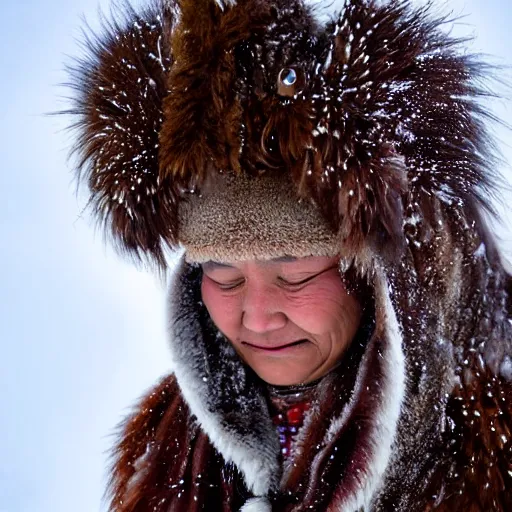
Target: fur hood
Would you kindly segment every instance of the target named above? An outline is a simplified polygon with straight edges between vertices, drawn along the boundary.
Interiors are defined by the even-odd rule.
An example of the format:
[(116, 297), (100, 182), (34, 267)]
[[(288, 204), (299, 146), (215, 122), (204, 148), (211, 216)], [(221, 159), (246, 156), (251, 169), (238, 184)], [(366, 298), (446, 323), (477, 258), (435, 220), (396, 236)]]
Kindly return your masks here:
[(170, 287), (169, 326), (175, 373), (144, 398), (122, 428), (121, 439), (115, 451), (111, 486), (112, 512), (200, 510), (218, 502), (220, 510), (309, 510), (422, 512), (429, 510), (499, 512), (512, 509), (512, 356), (511, 279), (503, 265), (485, 221), (498, 180), (480, 99), (487, 94), (481, 82), (489, 70), (442, 31), (443, 19), (436, 19), (427, 8), (414, 8), (409, 1), (347, 0), (328, 23), (321, 22), (310, 2), (300, 0), (160, 1), (139, 14), (127, 7), (125, 18), (106, 25), (104, 36), (88, 40), (88, 55), (74, 68), (75, 106), (79, 175), (89, 186), (93, 211), (119, 249), (165, 268), (165, 247), (176, 248), (180, 242), (178, 207), (192, 194), (198, 194), (210, 175), (225, 171), (255, 175), (271, 168), (289, 173), (296, 195), (314, 203), (339, 237), (342, 271), (352, 267), (373, 289), (374, 330), (371, 339), (347, 363), (350, 385), (342, 394), (338, 373), (323, 382), (310, 421), (316, 435), (303, 441), (302, 470), (288, 494), (279, 490), (278, 446), (260, 384), (234, 354), (228, 342), (212, 326), (200, 297), (201, 268), (182, 262)]

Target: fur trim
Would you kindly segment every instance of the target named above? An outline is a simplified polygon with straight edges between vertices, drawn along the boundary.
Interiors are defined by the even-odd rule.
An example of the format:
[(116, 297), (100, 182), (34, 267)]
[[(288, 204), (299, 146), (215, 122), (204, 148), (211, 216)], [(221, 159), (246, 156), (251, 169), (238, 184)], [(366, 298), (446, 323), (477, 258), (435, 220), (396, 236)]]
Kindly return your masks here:
[[(208, 318), (201, 318), (195, 305), (200, 303), (200, 271), (194, 272), (193, 267), (182, 263), (171, 286), (170, 319), (171, 350), (176, 377), (184, 398), (211, 441), (228, 462), (233, 461), (243, 474), (248, 489), (260, 496), (278, 488), (280, 470), (277, 458), (279, 451), (275, 430), (270, 422), (268, 410), (257, 382), (241, 362), (229, 343), (212, 325), (208, 325)], [(379, 326), (359, 368), (356, 386), (353, 396), (338, 418), (333, 420), (322, 444), (326, 446), (313, 463), (313, 470), (323, 464), (325, 453), (338, 443), (349, 420), (361, 415), (363, 410), (372, 417), (372, 423), (362, 431), (348, 453), (366, 453), (363, 458), (341, 470), (343, 475), (335, 502), (346, 508), (367, 506), (377, 494), (390, 458), (405, 387), (404, 357), (401, 347), (401, 336), (395, 313), (387, 294), (388, 284), (381, 271), (376, 275), (377, 321)], [(206, 341), (203, 333), (216, 333), (207, 335), (210, 339)]]
[(255, 497), (257, 498), (252, 498), (248, 500), (240, 510), (240, 512), (272, 512), (272, 507), (268, 499), (260, 497)]
[[(371, 448), (366, 464), (368, 468), (368, 472), (360, 488), (355, 494), (347, 496), (343, 486), (337, 490), (335, 499), (340, 510), (371, 510), (371, 503), (378, 494), (383, 483), (383, 477), (391, 459), (392, 449), (397, 433), (397, 427), (405, 394), (405, 359), (402, 346), (402, 335), (395, 312), (388, 293), (389, 284), (380, 269), (376, 273), (375, 286), (377, 309), (376, 324), (386, 326), (383, 334), (385, 338), (385, 347), (381, 356), (384, 362), (383, 377), (380, 389), (382, 400), (376, 413), (370, 428)], [(342, 417), (333, 421), (328, 436), (334, 436), (350, 415), (350, 408), (360, 395), (360, 386), (369, 384), (358, 379), (357, 392)], [(361, 365), (360, 376), (369, 377), (364, 360)]]
[[(249, 260), (265, 260), (290, 255), (295, 257), (320, 256), (335, 256), (340, 252), (337, 238), (329, 228), (315, 206), (304, 201), (298, 201), (288, 176), (283, 174), (267, 173), (257, 178), (244, 176), (230, 177), (218, 177), (211, 194), (204, 190), (199, 198), (193, 197), (180, 207), (180, 238), (185, 250), (185, 256), (189, 262), (203, 262), (211, 260), (221, 262), (227, 262)], [(229, 215), (225, 210), (229, 203)]]

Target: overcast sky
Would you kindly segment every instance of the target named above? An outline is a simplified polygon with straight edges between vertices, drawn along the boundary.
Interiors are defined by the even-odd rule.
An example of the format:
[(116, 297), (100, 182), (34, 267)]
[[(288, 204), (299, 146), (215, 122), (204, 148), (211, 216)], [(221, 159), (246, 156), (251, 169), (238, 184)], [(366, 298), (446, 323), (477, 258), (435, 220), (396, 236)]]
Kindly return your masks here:
[[(0, 467), (0, 512), (86, 512), (105, 511), (100, 499), (105, 485), (107, 449), (112, 445), (112, 429), (129, 410), (131, 403), (169, 369), (164, 323), (165, 291), (155, 278), (134, 269), (104, 246), (100, 233), (95, 235), (89, 218), (81, 213), (85, 204), (84, 196), (75, 197), (70, 165), (66, 158), (71, 139), (63, 130), (67, 121), (42, 115), (66, 107), (57, 84), (66, 80), (63, 68), (67, 53), (76, 55), (82, 13), (94, 28), (97, 24), (97, 8), (108, 3), (95, 0), (25, 0), (21, 2), (2, 2), (0, 13), (3, 23), (0, 39), (1, 94), (0, 107), (0, 189), (3, 199), (0, 203), (0, 262), (1, 282), (0, 335), (2, 354), (0, 361), (0, 432), (2, 460)], [(473, 50), (492, 54), (496, 63), (512, 65), (512, 9), (508, 0), (455, 0), (447, 3), (458, 13), (466, 12), (465, 24), (456, 30), (477, 35)], [(512, 161), (511, 134), (503, 130), (497, 131), (506, 160)], [(509, 101), (495, 102), (496, 113), (512, 124), (512, 107)], [(512, 253), (511, 222), (500, 231), (507, 253)], [(502, 169), (510, 181), (510, 170)]]

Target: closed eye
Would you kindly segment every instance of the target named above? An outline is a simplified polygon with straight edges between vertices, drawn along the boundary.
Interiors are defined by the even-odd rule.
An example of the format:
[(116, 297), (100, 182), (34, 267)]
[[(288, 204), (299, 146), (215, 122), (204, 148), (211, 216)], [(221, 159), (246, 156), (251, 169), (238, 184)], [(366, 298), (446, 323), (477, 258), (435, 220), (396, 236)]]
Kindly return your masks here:
[(337, 264), (324, 270), (318, 273), (299, 281), (290, 281), (284, 278), (280, 277), (278, 279), (281, 284), (287, 287), (292, 288), (298, 288), (307, 283), (313, 280), (326, 272), (335, 268), (337, 268)]
[(230, 291), (230, 290), (234, 290), (243, 284), (246, 281), (243, 279), (231, 282), (223, 283), (216, 281), (211, 278), (209, 278), (212, 282), (216, 284), (221, 290)]
[[(289, 280), (283, 277), (278, 277), (277, 280), (280, 285), (290, 290), (297, 290), (308, 283), (312, 281), (323, 274), (338, 267), (335, 265), (298, 281)], [(233, 281), (227, 282), (221, 282), (217, 281), (211, 277), (207, 276), (218, 288), (224, 291), (233, 291), (237, 289), (245, 283), (245, 278), (241, 278)]]
[(283, 285), (291, 287), (298, 287), (305, 284), (310, 281), (314, 279), (318, 274), (314, 275), (300, 281), (289, 281), (283, 278), (279, 277), (278, 276), (278, 281)]

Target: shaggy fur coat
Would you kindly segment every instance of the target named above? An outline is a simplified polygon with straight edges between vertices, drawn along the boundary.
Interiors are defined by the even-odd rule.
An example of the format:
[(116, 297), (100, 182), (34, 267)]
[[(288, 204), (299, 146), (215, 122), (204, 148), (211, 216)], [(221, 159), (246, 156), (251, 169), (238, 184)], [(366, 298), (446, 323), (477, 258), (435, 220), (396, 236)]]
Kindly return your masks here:
[(427, 8), (414, 8), (409, 1), (348, 0), (328, 22), (320, 19), (310, 2), (303, 0), (161, 0), (139, 14), (127, 6), (124, 18), (105, 25), (105, 34), (87, 40), (88, 55), (73, 69), (79, 176), (89, 185), (91, 208), (117, 247), (138, 259), (147, 259), (165, 268), (165, 248), (179, 246), (179, 206), (214, 173), (225, 171), (255, 175), (269, 169), (289, 171), (297, 196), (315, 203), (339, 237), (342, 270), (352, 269), (371, 286), (372, 336), (363, 343), (354, 343), (341, 366), (322, 380), (297, 443), (297, 458), (290, 467), (280, 462), (278, 438), (270, 419), (264, 386), (243, 363), (211, 322), (200, 296), (201, 268), (182, 261), (174, 276), (169, 295), (169, 332), (174, 372), (141, 400), (123, 426), (114, 453), (110, 486), (111, 512), (247, 511), (427, 512), (503, 512), (512, 510), (512, 283), (485, 222), (499, 181), (484, 122), (488, 117), (479, 100), (486, 94), (481, 82), (490, 71), (442, 31), (443, 19), (436, 19)]
[(503, 271), (491, 243), (462, 224), (453, 232), (440, 204), (439, 225), (428, 248), (408, 248), (403, 261), (391, 267), (377, 268), (373, 277), (375, 328), (368, 344), (353, 346), (338, 370), (321, 381), (314, 407), (310, 411), (296, 446), (300, 453), (293, 468), (286, 468), (286, 487), (279, 486), (283, 473), (275, 427), (271, 423), (263, 386), (239, 358), (211, 322), (200, 298), (201, 269), (182, 262), (172, 285), (169, 302), (171, 347), (176, 370), (145, 397), (124, 424), (116, 451), (111, 486), (113, 512), (198, 510), (291, 511), (453, 511), (504, 512), (512, 509), (512, 451), (510, 443), (512, 388), (510, 277)]

